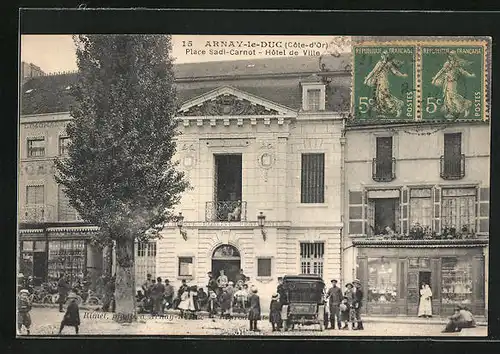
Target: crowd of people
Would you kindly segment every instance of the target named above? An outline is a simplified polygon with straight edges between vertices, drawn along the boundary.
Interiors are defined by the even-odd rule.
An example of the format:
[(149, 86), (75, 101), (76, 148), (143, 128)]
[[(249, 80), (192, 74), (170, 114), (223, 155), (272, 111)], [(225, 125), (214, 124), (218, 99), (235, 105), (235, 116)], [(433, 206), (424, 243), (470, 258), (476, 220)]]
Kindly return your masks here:
[[(161, 277), (153, 279), (151, 274), (147, 274), (147, 279), (137, 291), (138, 312), (148, 312), (154, 315), (163, 315), (166, 309), (179, 309), (183, 319), (197, 319), (197, 311), (207, 311), (212, 319), (218, 314), (223, 318), (230, 318), (236, 308), (247, 315), (251, 331), (259, 331), (257, 324), (261, 317), (260, 298), (256, 287), (247, 285), (248, 279), (240, 269), (236, 284), (228, 279), (222, 269), (218, 277), (213, 276), (212, 272), (207, 273), (209, 278), (206, 293), (203, 286), (188, 285), (184, 279), (177, 293), (167, 278), (164, 282)], [(358, 279), (346, 284), (344, 292), (338, 285), (338, 280), (332, 279), (330, 288), (323, 293), (325, 303), (324, 324), (325, 328), (345, 330), (364, 330), (361, 312), (364, 295), (361, 283)], [(65, 313), (61, 322), (59, 333), (67, 326), (73, 326), (77, 335), (80, 323), (79, 307), (73, 295), (81, 285), (83, 293), (86, 287), (85, 282), (70, 286), (69, 277), (63, 274), (57, 283), (59, 311)], [(279, 277), (276, 292), (272, 296), (269, 311), (269, 319), (273, 332), (283, 329), (282, 311), (284, 304), (288, 303), (287, 295), (283, 283), (283, 278)], [(30, 313), (32, 306), (30, 299), (29, 282), (22, 283), (18, 298), (18, 330), (20, 334), (23, 326), (30, 335), (31, 318)], [(464, 328), (472, 328), (476, 326), (475, 320), (471, 312), (463, 306), (457, 306), (443, 332), (459, 332)], [(115, 276), (109, 277), (103, 276), (98, 281), (97, 292), (103, 296), (103, 311), (114, 311)], [(429, 297), (429, 291), (423, 286), (422, 297)], [(64, 312), (63, 305), (67, 303), (69, 298), (69, 304)]]
[(197, 317), (196, 313), (199, 311), (207, 311), (212, 318), (219, 314), (223, 318), (229, 318), (233, 315), (233, 311), (239, 311), (245, 313), (249, 312), (251, 305), (251, 298), (252, 292), (247, 283), (248, 279), (241, 269), (236, 278), (236, 282), (230, 281), (222, 269), (217, 278), (210, 271), (208, 274), (208, 281), (205, 292), (205, 286), (189, 285), (184, 278), (177, 292), (167, 279), (163, 281), (161, 277), (154, 279), (151, 274), (147, 274), (147, 278), (140, 288), (136, 289), (136, 296), (139, 312), (148, 312), (154, 315), (162, 315), (166, 309), (179, 309), (182, 317), (188, 319), (193, 319)]

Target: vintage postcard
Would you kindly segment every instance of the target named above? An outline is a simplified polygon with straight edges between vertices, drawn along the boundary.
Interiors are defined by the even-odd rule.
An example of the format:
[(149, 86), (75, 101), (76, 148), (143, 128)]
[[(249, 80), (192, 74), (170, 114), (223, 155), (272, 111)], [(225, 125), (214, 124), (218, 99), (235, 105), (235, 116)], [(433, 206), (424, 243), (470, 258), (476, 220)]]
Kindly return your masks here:
[(490, 173), (490, 116), (491, 38), (470, 37), (401, 37), (190, 35), (75, 35), (21, 35), (19, 145), (17, 331), (23, 337), (84, 335), (253, 336), (292, 337), (407, 336), (487, 337)]

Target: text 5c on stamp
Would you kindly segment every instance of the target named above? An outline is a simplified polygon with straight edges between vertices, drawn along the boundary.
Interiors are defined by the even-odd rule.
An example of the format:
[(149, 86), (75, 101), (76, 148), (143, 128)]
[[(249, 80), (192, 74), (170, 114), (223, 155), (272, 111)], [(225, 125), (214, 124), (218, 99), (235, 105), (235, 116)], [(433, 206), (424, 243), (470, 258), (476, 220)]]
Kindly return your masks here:
[(358, 119), (380, 119), (403, 120), (414, 120), (416, 113), (416, 100), (415, 89), (416, 71), (415, 62), (416, 51), (414, 46), (399, 46), (381, 45), (379, 46), (357, 46), (353, 47), (354, 57), (354, 71), (353, 102), (354, 116)]

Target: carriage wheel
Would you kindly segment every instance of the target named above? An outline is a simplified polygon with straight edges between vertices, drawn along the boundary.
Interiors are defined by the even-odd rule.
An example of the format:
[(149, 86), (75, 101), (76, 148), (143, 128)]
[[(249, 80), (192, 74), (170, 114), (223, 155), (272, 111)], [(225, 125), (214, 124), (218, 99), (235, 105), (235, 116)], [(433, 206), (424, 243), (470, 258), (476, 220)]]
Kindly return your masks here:
[(43, 298), (42, 303), (53, 303), (52, 299), (52, 295), (47, 295)]

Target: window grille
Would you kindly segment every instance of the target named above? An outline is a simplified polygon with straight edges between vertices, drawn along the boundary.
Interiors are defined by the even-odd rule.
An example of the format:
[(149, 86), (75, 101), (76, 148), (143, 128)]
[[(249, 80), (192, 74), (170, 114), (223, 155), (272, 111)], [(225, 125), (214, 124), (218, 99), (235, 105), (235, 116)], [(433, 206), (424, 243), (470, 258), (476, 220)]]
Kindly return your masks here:
[(300, 243), (301, 272), (303, 274), (314, 274), (318, 275), (322, 277), (323, 275), (324, 256), (325, 246), (324, 242), (316, 242), (314, 243)]

